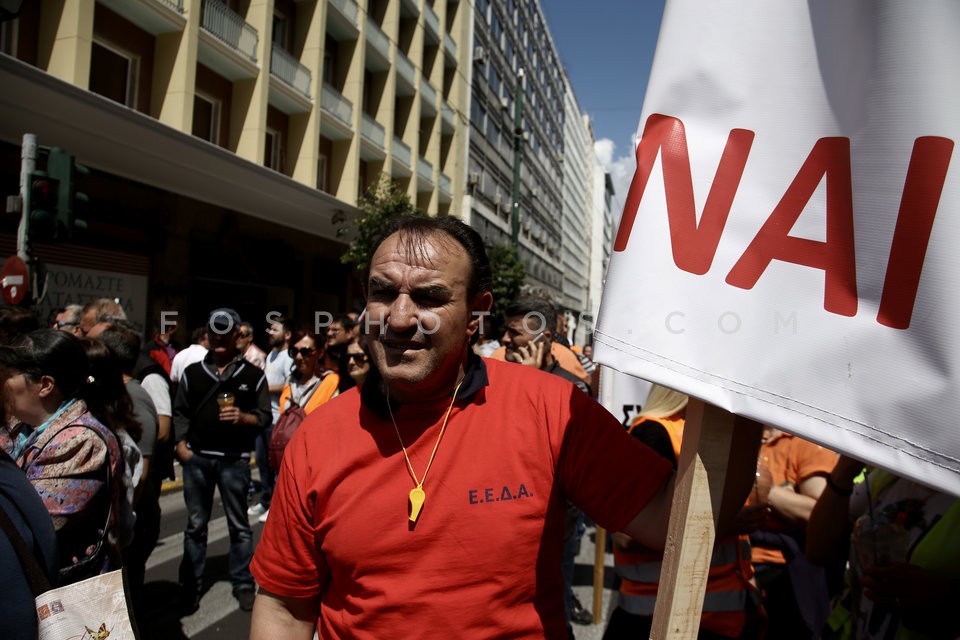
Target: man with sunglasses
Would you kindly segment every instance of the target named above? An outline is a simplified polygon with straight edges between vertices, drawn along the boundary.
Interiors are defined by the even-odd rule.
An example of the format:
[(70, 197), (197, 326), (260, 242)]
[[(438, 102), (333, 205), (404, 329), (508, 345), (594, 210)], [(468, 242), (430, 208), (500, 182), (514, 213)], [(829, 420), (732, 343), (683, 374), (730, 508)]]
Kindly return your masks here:
[(266, 355), (264, 370), (267, 381), (272, 415), (271, 425), (257, 436), (255, 444), (255, 456), (260, 477), (261, 489), (260, 500), (248, 509), (248, 515), (266, 519), (266, 515), (269, 510), (275, 482), (276, 471), (270, 469), (268, 462), (269, 444), (273, 427), (281, 415), (280, 396), (288, 382), (294, 363), (289, 351), (293, 329), (291, 321), (275, 312), (271, 312), (267, 317), (270, 323), (266, 329), (271, 349)]
[(80, 323), (80, 317), (83, 310), (83, 306), (78, 304), (69, 304), (57, 313), (52, 328), (58, 329), (74, 335), (81, 338)]
[(254, 330), (252, 324), (247, 321), (243, 321), (240, 325), (237, 342), (237, 347), (244, 359), (261, 369), (265, 369), (266, 359), (266, 353), (257, 346), (253, 340), (253, 334)]

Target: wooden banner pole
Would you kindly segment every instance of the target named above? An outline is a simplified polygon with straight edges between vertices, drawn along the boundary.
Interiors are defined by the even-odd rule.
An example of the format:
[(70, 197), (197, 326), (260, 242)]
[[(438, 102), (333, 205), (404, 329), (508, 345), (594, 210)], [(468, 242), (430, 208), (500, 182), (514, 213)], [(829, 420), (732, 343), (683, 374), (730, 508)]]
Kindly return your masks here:
[(592, 611), (593, 619), (593, 624), (599, 624), (602, 619), (605, 562), (606, 530), (597, 524), (595, 535), (595, 551), (593, 581), (593, 607)]
[[(691, 397), (688, 405), (664, 559), (654, 613), (651, 636), (655, 640), (694, 640), (697, 636), (718, 518), (724, 494), (724, 487), (732, 446), (740, 447), (749, 440), (740, 439), (734, 444), (735, 415)], [(753, 453), (755, 470), (756, 448), (749, 448)], [(755, 429), (747, 429), (751, 438)], [(737, 451), (742, 455), (750, 451)], [(756, 440), (759, 445), (759, 431)]]

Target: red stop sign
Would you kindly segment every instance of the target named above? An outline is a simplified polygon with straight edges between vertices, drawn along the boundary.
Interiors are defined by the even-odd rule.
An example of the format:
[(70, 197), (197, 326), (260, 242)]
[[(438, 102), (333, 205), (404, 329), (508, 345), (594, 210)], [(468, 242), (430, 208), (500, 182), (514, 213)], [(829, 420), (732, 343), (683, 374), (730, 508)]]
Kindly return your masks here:
[(24, 298), (27, 292), (28, 272), (26, 265), (22, 259), (15, 255), (8, 258), (0, 271), (0, 289), (2, 292), (4, 301), (10, 304), (19, 304)]

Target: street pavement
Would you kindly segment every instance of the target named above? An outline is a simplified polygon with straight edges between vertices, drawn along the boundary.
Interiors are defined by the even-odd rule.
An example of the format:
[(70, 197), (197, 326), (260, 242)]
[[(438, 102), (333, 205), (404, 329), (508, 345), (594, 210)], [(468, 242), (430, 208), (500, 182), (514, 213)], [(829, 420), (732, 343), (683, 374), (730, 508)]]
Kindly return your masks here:
[[(208, 534), (208, 555), (204, 591), (198, 612), (181, 618), (178, 611), (177, 590), (178, 569), (183, 547), (183, 530), (187, 521), (180, 482), (167, 483), (161, 500), (162, 518), (159, 544), (148, 561), (145, 586), (146, 620), (141, 623), (141, 635), (145, 640), (220, 639), (238, 640), (248, 638), (251, 614), (241, 611), (232, 595), (227, 573), (227, 557), (229, 538), (226, 520), (217, 494)], [(590, 527), (584, 535), (575, 568), (574, 589), (584, 607), (592, 612), (593, 598), (594, 528)], [(600, 625), (573, 625), (576, 640), (600, 640), (615, 592), (613, 588), (613, 559), (611, 553), (606, 553), (604, 601)], [(264, 526), (251, 516), (255, 545)]]

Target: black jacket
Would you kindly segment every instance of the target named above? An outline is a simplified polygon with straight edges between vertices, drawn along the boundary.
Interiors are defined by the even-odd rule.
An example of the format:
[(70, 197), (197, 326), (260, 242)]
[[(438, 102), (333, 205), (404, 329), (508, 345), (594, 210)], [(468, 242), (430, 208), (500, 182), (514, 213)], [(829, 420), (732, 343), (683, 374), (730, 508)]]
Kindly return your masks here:
[[(192, 451), (226, 455), (248, 455), (254, 448), (254, 441), (257, 434), (269, 426), (272, 418), (267, 382), (263, 371), (239, 357), (228, 365), (220, 376), (209, 353), (205, 359), (186, 368), (180, 381), (173, 406), (173, 422), (177, 441), (186, 440)], [(255, 426), (226, 423), (219, 420), (219, 409), (216, 396), (224, 392), (231, 392), (235, 397), (235, 406), (243, 412), (255, 415), (258, 420)]]

